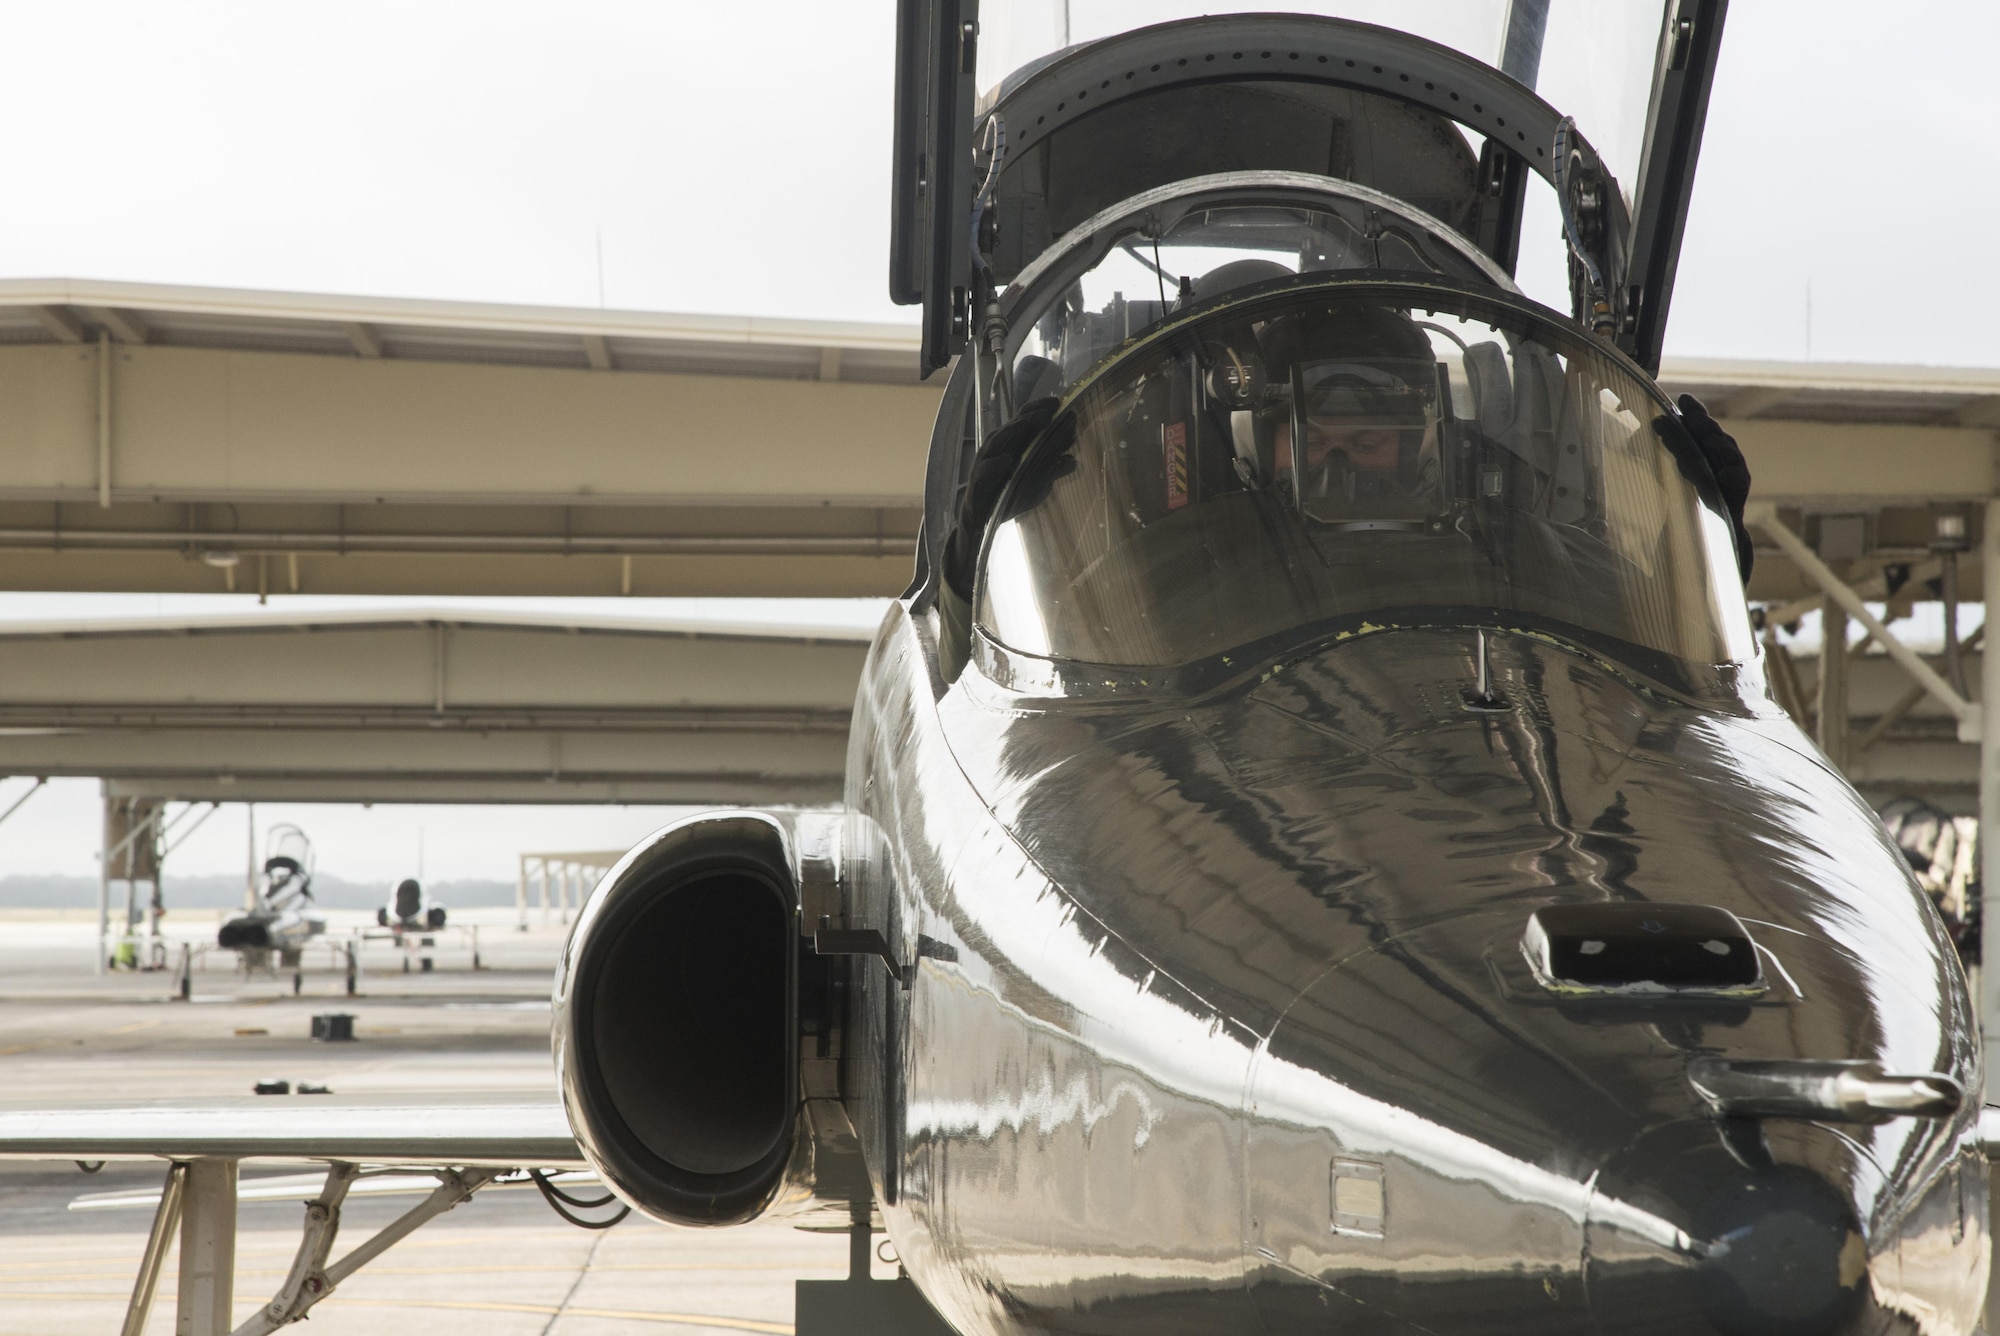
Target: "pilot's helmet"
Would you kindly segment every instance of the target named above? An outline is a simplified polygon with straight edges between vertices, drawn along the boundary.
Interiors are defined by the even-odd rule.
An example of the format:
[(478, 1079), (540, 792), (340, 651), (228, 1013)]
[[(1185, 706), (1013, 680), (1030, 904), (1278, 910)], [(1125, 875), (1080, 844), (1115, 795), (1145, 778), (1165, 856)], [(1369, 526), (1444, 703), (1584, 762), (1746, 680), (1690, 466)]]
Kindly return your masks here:
[(1292, 389), (1273, 408), (1303, 425), (1305, 440), (1296, 468), (1303, 497), (1340, 493), (1356, 501), (1418, 498), (1435, 487), (1435, 464), (1425, 449), (1437, 411), (1437, 363), (1428, 340), (1405, 312), (1383, 308), (1342, 306), (1278, 317), (1264, 326), (1260, 339), (1271, 384)]
[(1232, 291), (1279, 279), (1292, 277), (1294, 271), (1274, 261), (1253, 257), (1246, 257), (1222, 263), (1191, 282), (1192, 293), (1196, 300), (1205, 301)]

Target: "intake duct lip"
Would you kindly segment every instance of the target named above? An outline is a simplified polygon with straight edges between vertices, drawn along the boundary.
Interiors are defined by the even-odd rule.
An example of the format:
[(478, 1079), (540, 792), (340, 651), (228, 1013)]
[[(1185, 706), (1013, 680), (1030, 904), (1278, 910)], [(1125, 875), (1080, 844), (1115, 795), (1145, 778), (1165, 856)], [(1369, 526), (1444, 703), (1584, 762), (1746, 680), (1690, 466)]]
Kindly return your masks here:
[(1767, 986), (1756, 944), (1738, 917), (1716, 906), (1629, 901), (1600, 901), (1546, 906), (1531, 915), (1520, 946), (1535, 977), (1545, 990), (1563, 996), (1657, 998), (1666, 996), (1749, 998), (1763, 995)]
[(566, 1112), (584, 1155), (619, 1197), (654, 1218), (684, 1225), (735, 1225), (761, 1215), (777, 1194), (794, 1151), (797, 1109), (796, 982), (798, 942), (797, 900), (788, 837), (776, 821), (759, 812), (709, 813), (660, 830), (629, 852), (593, 892), (564, 951), (553, 999), (556, 1059)]

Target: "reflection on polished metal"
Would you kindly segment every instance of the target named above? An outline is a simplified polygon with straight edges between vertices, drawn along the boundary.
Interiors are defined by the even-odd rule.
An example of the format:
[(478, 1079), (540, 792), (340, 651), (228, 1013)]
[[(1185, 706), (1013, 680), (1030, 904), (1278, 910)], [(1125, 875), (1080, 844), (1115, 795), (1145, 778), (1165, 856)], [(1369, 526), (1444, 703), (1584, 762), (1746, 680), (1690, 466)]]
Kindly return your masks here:
[(1703, 1059), (1690, 1064), (1688, 1080), (1716, 1116), (1727, 1118), (1798, 1117), (1843, 1121), (1885, 1121), (1898, 1116), (1946, 1117), (1955, 1112), (1963, 1101), (1963, 1091), (1951, 1077), (1935, 1074), (1900, 1076), (1885, 1074), (1877, 1063), (1798, 1060), (1750, 1061)]
[[(1515, 708), (1502, 716), (1465, 712), (1442, 675), (1451, 635), (1416, 628), (1254, 661), (1211, 692), (1127, 702), (1007, 690), (972, 674), (937, 699), (920, 618), (891, 617), (865, 689), (885, 709), (857, 757), (894, 856), (852, 867), (858, 913), (956, 946), (955, 963), (921, 957), (908, 1001), (875, 969), (859, 976), (861, 1130), (910, 1270), (961, 1331), (1155, 1330), (1178, 1319), (1317, 1331), (1329, 1312), (1399, 1330), (1468, 1331), (1504, 1312), (1524, 1330), (1710, 1331), (1969, 1330), (1985, 1278), (1983, 1163), (1970, 1114), (1888, 1116), (1837, 1136), (1799, 1118), (1766, 1117), (1747, 1137), (1716, 1121), (1688, 1079), (1696, 1059), (1851, 1059), (1977, 1083), (1969, 998), (1934, 918), (1860, 805), (1772, 704), (1665, 690), (1578, 648), (1496, 630), (1493, 672)], [(1734, 911), (1769, 954), (1772, 989), (1757, 999), (1643, 997), (1566, 1001), (1541, 992), (1518, 948), (1529, 910), (1541, 904), (1695, 899)], [(1348, 1162), (1381, 1164), (1379, 1238), (1357, 1227)], [(1802, 1273), (1769, 1265), (1788, 1249), (1810, 1259)], [(912, 1038), (884, 1051), (891, 1024)]]
[[(337, 1127), (255, 1114), (0, 1123), (0, 1149), (51, 1154), (277, 1155), (426, 1164), (451, 1188), (461, 1165), (585, 1161), (626, 1204), (682, 1225), (729, 1225), (767, 1214), (849, 1235), (851, 1277), (800, 1292), (800, 1336), (955, 1331), (965, 1336), (1323, 1336), (1973, 1336), (1991, 1268), (1978, 1023), (1944, 922), (1868, 806), (1774, 698), (1743, 601), (1740, 507), (1728, 443), (1673, 406), (1652, 376), (1721, 21), (1720, 0), (1663, 3), (1651, 97), (1631, 198), (1555, 109), (1468, 54), (1386, 29), (1315, 17), (1216, 15), (1083, 44), (1010, 75), (987, 105), (991, 213), (967, 215), (974, 0), (912, 0), (901, 8), (895, 294), (925, 303), (929, 363), (973, 339), (1011, 358), (1011, 380), (959, 358), (934, 432), (915, 582), (886, 612), (860, 674), (838, 810), (704, 812), (662, 829), (616, 861), (584, 905), (556, 975), (551, 1034), (571, 1141), (538, 1109), (448, 1112), (430, 1133), (356, 1113)], [(1566, 187), (1575, 288), (1568, 317), (1510, 290), (1528, 172)], [(1892, 653), (1893, 636), (1772, 511), (1751, 517)], [(1913, 653), (1896, 658), (1969, 724), (1976, 709)], [(879, 1221), (906, 1276), (873, 1282), (867, 1254)], [(998, 431), (1017, 398), (1038, 403), (1035, 433)], [(312, 1218), (293, 1275), (311, 1277), (324, 1221)], [(1581, 46), (1554, 8), (1545, 53)], [(2000, 590), (2000, 510), (1984, 562)], [(1390, 208), (1322, 172), (1398, 194)]]
[[(1654, 1336), (1968, 1335), (1978, 1323), (1989, 1263), (1975, 1012), (1944, 926), (1866, 806), (1772, 696), (1746, 616), (1726, 503), (1678, 415), (1650, 377), (1722, 10), (1680, 0), (1664, 9), (1645, 187), (1629, 198), (1593, 155), (1563, 161), (1577, 246), (1606, 281), (1571, 313), (1647, 363), (1642, 369), (1488, 281), (1437, 264), (1332, 259), (1341, 236), (1377, 240), (1359, 216), (1242, 192), (1183, 226), (1169, 159), (1143, 161), (1140, 130), (1196, 105), (1192, 73), (1113, 58), (1143, 48), (1289, 75), (1323, 30), (1166, 24), (1026, 69), (989, 104), (1011, 119), (1005, 190), (1072, 214), (1028, 246), (1015, 289), (988, 298), (1010, 325), (1015, 384), (1060, 387), (1062, 407), (988, 512), (967, 505), (980, 429), (1007, 409), (960, 365), (938, 419), (918, 582), (878, 633), (851, 734), (841, 923), (877, 931), (911, 980), (852, 961), (842, 1089), (898, 1254), (960, 1332), (1599, 1332)], [(1314, 90), (1298, 75), (1299, 125), (1350, 114)], [(1352, 84), (1371, 94), (1419, 62), (1397, 51)], [(970, 544), (982, 548), (975, 587), (952, 589), (940, 574)], [(1134, 188), (1128, 209), (1096, 178), (1061, 175), (1085, 159)], [(1257, 264), (1193, 233), (1221, 218)], [(1278, 169), (1247, 146), (1228, 170)], [(1610, 215), (1622, 197), (1638, 201), (1632, 233)], [(1026, 204), (998, 227), (1045, 224)]]

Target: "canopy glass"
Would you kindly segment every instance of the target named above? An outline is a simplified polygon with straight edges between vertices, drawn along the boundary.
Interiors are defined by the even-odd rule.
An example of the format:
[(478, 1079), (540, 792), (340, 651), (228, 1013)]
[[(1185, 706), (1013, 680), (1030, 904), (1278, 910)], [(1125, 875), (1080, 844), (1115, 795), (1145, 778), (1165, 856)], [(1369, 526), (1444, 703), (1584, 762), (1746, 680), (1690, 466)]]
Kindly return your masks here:
[(1422, 271), (1448, 276), (1462, 283), (1512, 287), (1506, 276), (1463, 240), (1454, 241), (1440, 224), (1397, 201), (1343, 182), (1273, 173), (1241, 173), (1192, 181), (1177, 199), (1165, 191), (1121, 217), (1078, 229), (1079, 240), (1023, 277), (1023, 293), (1009, 307), (1011, 370), (1015, 403), (1065, 392), (1122, 344), (1193, 304), (1211, 302), (1229, 292), (1310, 274), (1341, 270)]
[(1313, 3), (1276, 5), (1248, 0), (980, 0), (977, 84), (982, 105), (990, 104), (1017, 79), (1065, 49), (1154, 24), (1211, 14), (1291, 12), (1349, 19), (1403, 31), (1452, 48), (1513, 76), (1577, 122), (1626, 191), (1636, 179), (1665, 8), (1664, 0), (1317, 0)]
[(1686, 666), (1745, 662), (1755, 657), (1727, 521), (1701, 463), (1656, 424), (1668, 410), (1653, 389), (1588, 339), (1506, 300), (1424, 286), (1335, 283), (1245, 299), (1164, 327), (1085, 383), (1018, 472), (991, 533), (976, 600), (979, 625), (996, 642), (1027, 655), (1122, 666), (1182, 665), (1269, 640), (1401, 625), (1476, 625), (1535, 630), (1571, 639), (1673, 681)]

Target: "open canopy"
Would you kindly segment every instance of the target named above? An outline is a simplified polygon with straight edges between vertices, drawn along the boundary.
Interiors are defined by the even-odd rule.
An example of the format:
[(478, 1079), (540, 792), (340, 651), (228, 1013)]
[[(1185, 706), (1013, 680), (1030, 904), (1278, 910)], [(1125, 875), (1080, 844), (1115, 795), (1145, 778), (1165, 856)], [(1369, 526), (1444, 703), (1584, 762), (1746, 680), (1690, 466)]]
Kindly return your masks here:
[[(1573, 117), (1597, 146), (1614, 177), (1628, 184), (1636, 178), (1666, 0), (1322, 0), (1283, 7), (1301, 14), (1345, 19), (1400, 31), (1456, 51), (1501, 71)], [(1274, 6), (1242, 0), (980, 0), (976, 81), (977, 106), (983, 110), (1062, 51), (1178, 19), (1272, 13)]]
[(1317, 173), (1371, 187), (1435, 215), (1511, 273), (1518, 250), (1523, 193), (1537, 176), (1557, 190), (1569, 246), (1575, 315), (1655, 369), (1726, 0), (1340, 0), (1286, 13), (1160, 0), (902, 0), (891, 273), (892, 297), (925, 305), (924, 367), (934, 370), (966, 344), (994, 292), (1068, 230), (1114, 202), (1189, 176), (1256, 169)]

